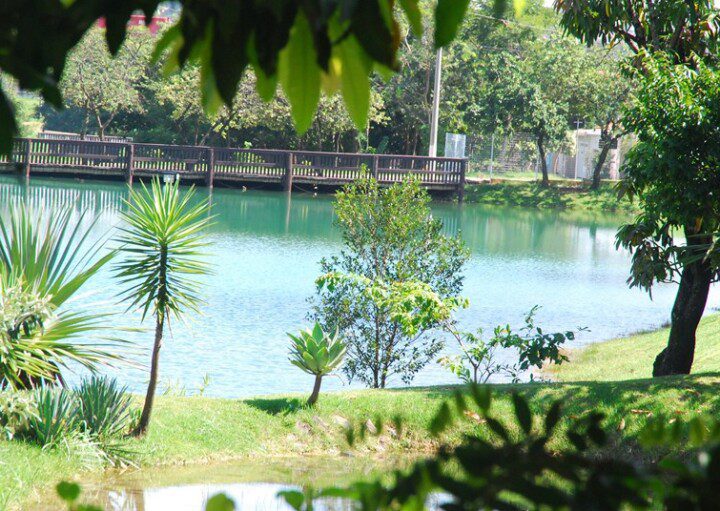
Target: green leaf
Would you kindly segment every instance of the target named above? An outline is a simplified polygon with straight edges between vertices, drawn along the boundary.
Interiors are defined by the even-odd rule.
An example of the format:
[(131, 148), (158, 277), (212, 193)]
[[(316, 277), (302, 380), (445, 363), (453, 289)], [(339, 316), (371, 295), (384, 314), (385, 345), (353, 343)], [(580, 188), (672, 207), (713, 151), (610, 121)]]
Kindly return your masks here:
[(520, 425), (525, 434), (530, 434), (532, 427), (532, 416), (527, 401), (517, 393), (513, 393), (512, 396), (515, 414)]
[(203, 110), (211, 117), (215, 116), (223, 104), (222, 98), (217, 88), (215, 74), (212, 61), (212, 43), (213, 33), (211, 27), (213, 23), (209, 23), (207, 32), (201, 57), (201, 71), (200, 75), (201, 97)]
[(341, 88), (343, 97), (348, 112), (356, 127), (362, 131), (367, 124), (367, 119), (370, 101), (370, 83), (369, 74), (372, 66), (364, 51), (354, 36), (349, 36), (336, 47), (337, 54), (341, 62), (342, 82)]
[(429, 427), (431, 435), (436, 436), (443, 432), (449, 425), (452, 420), (452, 414), (449, 406), (447, 402), (443, 402), (440, 408), (437, 413), (433, 418), (431, 422)]
[(81, 491), (80, 486), (77, 484), (64, 481), (57, 484), (56, 491), (59, 497), (66, 502), (71, 503), (75, 502), (79, 498)]
[(205, 509), (205, 511), (234, 511), (236, 508), (234, 501), (227, 496), (227, 495), (223, 493), (219, 493), (208, 499)]
[(448, 45), (454, 39), (457, 34), (460, 24), (464, 18), (467, 8), (469, 4), (469, 0), (438, 0), (438, 4), (435, 12), (435, 47), (438, 48)]
[(282, 497), (291, 507), (297, 511), (300, 511), (305, 500), (305, 497), (303, 493), (298, 491), (292, 490), (288, 490), (286, 491), (282, 491), (278, 493), (278, 496)]
[(422, 14), (419, 8), (418, 0), (400, 0), (400, 4), (406, 15), (410, 24), (412, 30), (416, 36), (421, 36), (423, 32)]
[(278, 73), (280, 82), (290, 102), (292, 115), (298, 133), (302, 134), (309, 128), (315, 115), (320, 97), (320, 69), (317, 64), (316, 53), (314, 47), (312, 32), (308, 21), (301, 10), (296, 17), (287, 46), (283, 49), (280, 55)]

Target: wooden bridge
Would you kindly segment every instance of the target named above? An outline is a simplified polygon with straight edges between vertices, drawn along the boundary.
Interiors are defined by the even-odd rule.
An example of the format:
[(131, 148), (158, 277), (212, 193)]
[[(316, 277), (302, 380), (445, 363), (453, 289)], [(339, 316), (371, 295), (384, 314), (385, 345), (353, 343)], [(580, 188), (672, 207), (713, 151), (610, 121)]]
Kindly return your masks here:
[(383, 184), (397, 183), (410, 176), (416, 177), (429, 191), (457, 194), (459, 201), (463, 199), (467, 160), (455, 158), (374, 154), (334, 153), (302, 151), (228, 148), (78, 140), (24, 139), (15, 139), (11, 158), (0, 160), (3, 167), (18, 170), (28, 179), (33, 172), (45, 175), (72, 176), (91, 176), (123, 179), (130, 183), (135, 179), (170, 174), (184, 181), (202, 182), (211, 187), (217, 184), (229, 185), (259, 184), (279, 186), (288, 191), (301, 185), (337, 187), (369, 174)]

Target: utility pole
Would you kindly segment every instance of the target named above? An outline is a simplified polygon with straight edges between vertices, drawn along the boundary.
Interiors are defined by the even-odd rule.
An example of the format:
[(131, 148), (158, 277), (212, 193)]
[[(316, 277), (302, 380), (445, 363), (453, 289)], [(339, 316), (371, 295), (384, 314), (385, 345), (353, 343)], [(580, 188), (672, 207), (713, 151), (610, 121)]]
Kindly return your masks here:
[(433, 102), (431, 116), (430, 136), (429, 147), (429, 157), (437, 157), (437, 147), (438, 125), (439, 111), (440, 101), (441, 81), (442, 55), (442, 48), (438, 48), (436, 56)]
[(577, 120), (575, 121), (576, 127), (576, 155), (575, 160), (574, 179), (577, 180), (578, 176), (578, 167), (580, 155), (579, 138), (579, 127), (582, 122), (583, 121)]

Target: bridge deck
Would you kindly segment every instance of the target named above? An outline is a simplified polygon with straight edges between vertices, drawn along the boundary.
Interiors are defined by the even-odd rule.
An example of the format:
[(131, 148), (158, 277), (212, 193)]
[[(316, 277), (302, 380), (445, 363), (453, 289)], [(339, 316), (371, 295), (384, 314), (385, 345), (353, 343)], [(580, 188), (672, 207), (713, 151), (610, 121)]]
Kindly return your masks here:
[(467, 164), (467, 159), (417, 156), (277, 150), (228, 148), (73, 140), (15, 139), (11, 158), (3, 158), (0, 163), (20, 169), (28, 179), (32, 171), (48, 174), (71, 175), (92, 175), (119, 178), (132, 183), (134, 177), (143, 178), (170, 173), (185, 179), (200, 181), (211, 187), (217, 183), (237, 184), (246, 182), (279, 185), (289, 192), (297, 184), (337, 187), (369, 174), (385, 185), (399, 182), (408, 176), (416, 177), (429, 190), (456, 193), (462, 200)]

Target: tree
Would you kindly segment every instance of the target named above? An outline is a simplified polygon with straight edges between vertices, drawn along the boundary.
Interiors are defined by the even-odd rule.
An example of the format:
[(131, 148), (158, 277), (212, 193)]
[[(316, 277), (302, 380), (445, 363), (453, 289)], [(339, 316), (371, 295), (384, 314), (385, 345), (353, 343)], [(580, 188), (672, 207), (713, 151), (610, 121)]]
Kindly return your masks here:
[(85, 118), (81, 133), (83, 137), (87, 132), (89, 117), (93, 117), (97, 127), (97, 135), (102, 140), (108, 127), (120, 112), (142, 112), (142, 105), (138, 84), (145, 75), (146, 66), (149, 62), (151, 48), (151, 35), (144, 29), (133, 30), (115, 56), (111, 55), (103, 39), (103, 32), (100, 28), (89, 31), (70, 55), (61, 84), (63, 95), (68, 103), (85, 111)]
[(442, 222), (432, 218), (427, 194), (414, 180), (383, 189), (373, 179), (366, 179), (348, 186), (337, 194), (335, 210), (344, 245), (342, 254), (321, 260), (321, 271), (328, 276), (343, 275), (347, 278), (321, 280), (311, 315), (330, 330), (338, 329), (348, 345), (348, 360), (343, 369), (350, 379), (356, 378), (374, 388), (384, 388), (392, 376), (399, 375), (404, 382), (410, 382), (416, 373), (438, 354), (443, 342), (433, 333), (442, 320), (459, 302), (457, 296), (462, 286), (462, 267), (467, 257), (467, 252), (460, 239), (442, 235)]
[(185, 311), (196, 311), (201, 301), (198, 291), (200, 285), (194, 278), (209, 273), (207, 265), (199, 257), (200, 251), (205, 245), (203, 241), (203, 232), (210, 222), (208, 200), (194, 201), (194, 189), (181, 196), (177, 182), (171, 185), (161, 185), (158, 179), (154, 179), (149, 190), (143, 183), (141, 191), (130, 189), (126, 204), (127, 210), (121, 215), (128, 226), (121, 228), (119, 251), (126, 257), (114, 267), (116, 275), (125, 289), (121, 296), (130, 303), (129, 308), (140, 308), (143, 321), (149, 312), (155, 316), (155, 335), (152, 353), (149, 382), (142, 414), (133, 434), (137, 436), (144, 435), (149, 425), (159, 373), (159, 358), (165, 324), (169, 322), (171, 316), (180, 317)]
[(720, 73), (700, 61), (696, 62), (697, 70), (672, 64), (668, 57), (645, 58), (636, 101), (625, 117), (624, 124), (638, 136), (638, 142), (627, 155), (623, 185), (627, 192), (638, 197), (643, 211), (633, 223), (621, 227), (617, 236), (618, 244), (632, 251), (632, 266), (629, 284), (650, 290), (654, 282), (680, 282), (672, 311), (670, 332), (667, 346), (656, 358), (653, 369), (653, 376), (690, 373), (693, 362), (697, 327), (704, 311), (711, 282), (717, 280), (720, 263), (714, 243), (714, 235), (720, 227), (720, 205), (716, 196), (720, 181), (717, 170), (720, 166)]
[[(252, 67), (258, 77), (257, 90), (266, 101), (273, 97), (278, 83), (282, 85), (291, 104), (294, 122), (301, 133), (309, 127), (317, 106), (323, 81), (337, 84), (354, 122), (360, 129), (366, 125), (371, 74), (375, 68), (397, 69), (397, 50), (400, 37), (398, 20), (404, 12), (416, 32), (423, 31), (417, 0), (404, 0), (396, 11), (388, 0), (375, 0), (359, 3), (354, 0), (344, 0), (328, 3), (323, 0), (284, 0), (272, 3), (237, 0), (216, 4), (183, 0), (181, 15), (176, 25), (166, 32), (158, 44), (156, 54), (166, 52), (171, 56), (166, 71), (195, 62), (201, 66), (201, 88), (204, 108), (213, 115), (222, 103), (231, 104), (246, 68)], [(138, 0), (119, 3), (96, 0), (57, 1), (43, 2), (30, 11), (23, 0), (9, 0), (0, 6), (0, 33), (8, 35), (0, 40), (0, 69), (15, 77), (23, 89), (40, 91), (46, 100), (59, 107), (62, 101), (57, 84), (63, 72), (68, 53), (100, 17), (106, 20), (106, 37), (111, 54), (117, 54), (127, 34), (127, 25), (131, 14), (140, 9), (150, 18), (161, 0)], [(448, 45), (455, 36), (469, 0), (440, 0), (436, 7), (434, 44), (438, 47)], [(16, 127), (13, 114), (4, 94), (0, 94), (0, 149), (8, 154)]]

